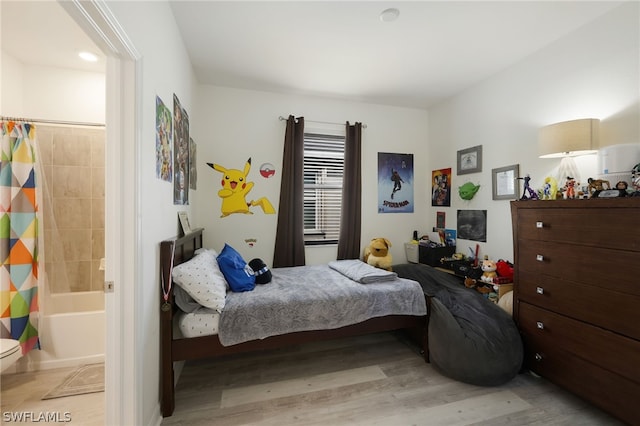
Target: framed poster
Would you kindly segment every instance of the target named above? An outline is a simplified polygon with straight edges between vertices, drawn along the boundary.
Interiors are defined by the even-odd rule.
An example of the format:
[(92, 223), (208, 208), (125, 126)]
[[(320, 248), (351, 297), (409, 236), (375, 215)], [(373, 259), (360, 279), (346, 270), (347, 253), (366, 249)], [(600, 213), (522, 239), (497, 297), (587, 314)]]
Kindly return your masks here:
[(439, 229), (444, 229), (446, 225), (445, 226), (446, 218), (446, 213), (439, 210), (436, 214), (436, 228)]
[(189, 174), (190, 170), (189, 149), (189, 118), (187, 112), (183, 109), (177, 96), (174, 93), (174, 130), (173, 134), (174, 144), (174, 160), (173, 164), (174, 182), (174, 205), (189, 205)]
[(197, 175), (196, 158), (197, 146), (191, 137), (190, 139), (189, 148), (189, 181), (190, 189), (197, 190)]
[(459, 175), (471, 173), (482, 172), (482, 146), (480, 145), (474, 147), (462, 150), (457, 151), (457, 174)]
[(184, 234), (185, 235), (189, 234), (192, 231), (188, 217), (188, 213), (185, 211), (180, 211), (178, 213), (180, 224)]
[(451, 168), (446, 168), (432, 171), (432, 206), (451, 206)]
[(171, 111), (164, 104), (160, 97), (156, 96), (156, 177), (167, 182), (172, 182), (173, 149), (172, 144), (173, 132), (173, 128)]
[(515, 181), (519, 178), (519, 165), (514, 165), (493, 169), (492, 170), (492, 188), (493, 200), (511, 200), (518, 199), (518, 186)]
[(414, 179), (413, 162), (413, 154), (378, 153), (378, 213), (413, 213), (414, 209), (414, 204), (413, 183)]

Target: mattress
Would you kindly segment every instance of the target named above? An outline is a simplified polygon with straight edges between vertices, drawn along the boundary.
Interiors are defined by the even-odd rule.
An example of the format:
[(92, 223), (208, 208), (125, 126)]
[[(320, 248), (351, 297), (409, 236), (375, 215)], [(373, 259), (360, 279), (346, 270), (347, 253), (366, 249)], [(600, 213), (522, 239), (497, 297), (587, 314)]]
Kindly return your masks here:
[(210, 335), (214, 335), (218, 334), (220, 314), (213, 310), (203, 307), (201, 307), (191, 313), (187, 313), (180, 311), (176, 314), (176, 319), (174, 323), (178, 328), (180, 336), (186, 338), (200, 337)]
[(217, 334), (223, 347), (277, 335), (311, 330), (334, 329), (358, 323), (372, 318), (390, 315), (406, 315), (421, 316), (426, 315), (426, 306), (423, 292), (420, 283), (393, 275), (387, 280), (365, 284), (357, 282), (326, 265), (274, 268), (272, 272), (273, 278), (271, 283), (257, 286), (253, 291), (236, 293), (227, 292), (225, 308), (221, 314), (202, 306), (191, 313), (179, 312), (174, 325), (183, 337), (188, 338)]

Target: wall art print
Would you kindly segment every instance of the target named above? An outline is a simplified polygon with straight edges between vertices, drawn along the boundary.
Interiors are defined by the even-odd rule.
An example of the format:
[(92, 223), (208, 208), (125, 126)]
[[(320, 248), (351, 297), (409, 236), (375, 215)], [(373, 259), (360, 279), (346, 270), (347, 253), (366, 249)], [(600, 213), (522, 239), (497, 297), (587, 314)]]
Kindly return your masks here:
[(414, 212), (414, 179), (413, 154), (384, 153), (378, 152), (378, 213), (410, 213)]
[(179, 205), (189, 205), (188, 197), (189, 193), (189, 169), (190, 165), (189, 156), (189, 120), (187, 112), (183, 109), (177, 96), (173, 94), (174, 106), (174, 161), (173, 165), (174, 181), (174, 204)]
[(190, 189), (197, 190), (197, 166), (196, 168), (197, 160), (196, 161), (197, 146), (191, 137), (190, 139), (189, 146), (189, 165), (190, 163), (189, 171), (190, 169), (189, 176), (189, 181)]
[(436, 229), (444, 229), (446, 225), (446, 213), (442, 211), (438, 211), (437, 213), (436, 211)]
[(457, 174), (459, 175), (471, 173), (482, 172), (482, 145), (477, 146), (473, 147), (462, 150), (457, 151)]
[(487, 210), (457, 210), (457, 236), (459, 239), (474, 240), (472, 241), (486, 242), (487, 216)]
[(221, 182), (222, 188), (217, 192), (222, 201), (221, 206), (221, 218), (237, 213), (248, 214), (253, 214), (249, 207), (260, 206), (265, 214), (275, 214), (275, 210), (272, 204), (266, 197), (262, 197), (257, 200), (248, 201), (245, 199), (254, 186), (254, 182), (249, 182), (249, 173), (251, 169), (251, 157), (245, 163), (243, 170), (235, 169), (229, 169), (218, 164), (210, 163), (206, 164), (223, 175)]
[(451, 182), (452, 178), (451, 173), (451, 168), (446, 168), (432, 171), (432, 206), (451, 206)]
[(161, 98), (157, 96), (156, 101), (156, 177), (162, 180), (172, 182), (172, 167), (173, 161), (172, 138), (173, 134), (172, 129), (172, 115), (170, 110), (166, 107)]

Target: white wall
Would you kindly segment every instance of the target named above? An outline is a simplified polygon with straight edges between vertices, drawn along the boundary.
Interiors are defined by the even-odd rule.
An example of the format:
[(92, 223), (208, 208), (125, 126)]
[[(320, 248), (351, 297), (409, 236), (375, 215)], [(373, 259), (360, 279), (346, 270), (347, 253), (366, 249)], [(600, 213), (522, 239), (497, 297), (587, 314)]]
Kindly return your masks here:
[[(450, 208), (427, 208), (427, 215), (430, 225), (434, 223), (437, 209), (447, 213), (447, 227), (455, 228), (457, 209), (488, 210), (487, 243), (480, 243), (480, 253), (495, 259), (502, 258), (513, 260), (510, 208), (509, 201), (492, 201), (491, 169), (519, 163), (521, 176), (531, 174), (533, 188), (541, 188), (545, 177), (555, 173), (559, 160), (537, 158), (537, 135), (540, 127), (557, 122), (581, 118), (601, 118), (601, 146), (628, 143), (640, 143), (639, 66), (640, 38), (638, 2), (629, 2), (473, 88), (429, 110), (429, 152), (440, 154), (426, 158), (430, 170), (453, 166), (453, 186), (455, 191)], [(456, 176), (456, 151), (477, 145), (483, 145), (483, 165), (481, 173)], [(597, 174), (596, 156), (587, 156), (576, 159), (584, 181)], [(457, 187), (467, 181), (482, 185), (472, 201), (463, 201), (457, 194)], [(476, 241), (458, 240), (458, 250), (468, 254), (467, 247), (475, 247)]]
[(87, 123), (105, 123), (105, 73), (87, 72), (55, 67), (26, 65), (22, 63), (7, 53), (3, 52), (2, 71), (2, 92), (1, 97), (2, 115), (35, 119), (71, 121)]
[(132, 351), (136, 354), (135, 367), (138, 400), (132, 406), (137, 408), (137, 425), (159, 422), (159, 313), (158, 304), (161, 299), (159, 268), (159, 243), (178, 234), (178, 211), (183, 210), (190, 212), (191, 206), (173, 205), (173, 184), (156, 178), (155, 161), (155, 108), (156, 96), (160, 97), (168, 108), (173, 112), (173, 94), (177, 96), (190, 117), (190, 128), (195, 129), (201, 126), (192, 118), (194, 111), (195, 76), (170, 8), (168, 2), (133, 2), (107, 1), (108, 6), (141, 58), (137, 65), (137, 99), (139, 116), (135, 117), (138, 132), (137, 157), (137, 182), (129, 182), (137, 187), (138, 211), (139, 258), (136, 267), (141, 281), (121, 284), (135, 287), (136, 320), (134, 324), (137, 344), (134, 348), (124, 347), (124, 351)]
[(0, 113), (5, 116), (9, 116), (12, 114), (18, 114), (23, 115), (24, 110), (22, 89), (24, 84), (23, 81), (23, 64), (12, 56), (2, 51), (1, 55), (2, 59), (0, 70), (1, 81), (0, 88)]
[[(248, 178), (256, 184), (246, 200), (267, 197), (278, 211), (285, 122), (278, 120), (279, 116), (304, 116), (306, 131), (322, 125), (308, 120), (336, 123), (361, 122), (367, 125), (362, 137), (362, 250), (373, 237), (384, 236), (392, 242), (392, 254), (396, 262), (406, 262), (403, 244), (411, 239), (413, 230), (424, 231), (426, 204), (429, 199), (428, 172), (423, 165), (426, 160), (427, 112), (421, 110), (270, 93), (209, 86), (201, 86), (193, 116), (200, 125), (194, 128), (193, 137), (197, 145), (198, 188), (194, 195), (194, 225), (205, 228), (205, 241), (208, 246), (220, 251), (226, 242), (238, 250), (247, 261), (256, 257), (262, 258), (268, 265), (272, 264), (278, 214), (266, 215), (258, 208), (252, 208), (254, 215), (234, 214), (221, 219), (221, 199), (217, 196), (222, 175), (205, 164), (216, 163), (225, 167), (242, 170), (248, 157), (252, 157), (252, 168)], [(377, 209), (377, 152), (406, 153), (414, 154), (415, 181), (414, 196), (415, 204), (413, 213), (398, 213), (378, 214)], [(325, 263), (336, 258), (336, 246), (327, 248), (307, 247), (307, 264)], [(268, 180), (260, 176), (258, 167), (267, 161), (275, 166), (276, 175)], [(257, 240), (251, 248), (246, 240)]]

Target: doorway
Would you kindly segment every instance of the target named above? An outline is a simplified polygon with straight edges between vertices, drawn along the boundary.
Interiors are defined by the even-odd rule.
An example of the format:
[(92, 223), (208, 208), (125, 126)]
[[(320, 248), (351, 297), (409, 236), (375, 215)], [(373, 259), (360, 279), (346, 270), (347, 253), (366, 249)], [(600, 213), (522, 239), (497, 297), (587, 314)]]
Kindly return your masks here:
[(136, 301), (135, 286), (125, 284), (137, 282), (138, 232), (136, 220), (138, 208), (136, 196), (138, 188), (130, 182), (137, 182), (136, 129), (137, 106), (136, 63), (139, 56), (102, 0), (91, 0), (82, 2), (60, 2), (66, 11), (83, 30), (102, 50), (107, 57), (106, 78), (106, 106), (105, 239), (105, 297), (106, 329), (105, 362), (105, 424), (139, 424), (141, 419), (139, 406), (138, 383), (135, 367), (137, 358), (135, 328), (129, 325), (136, 324)]

